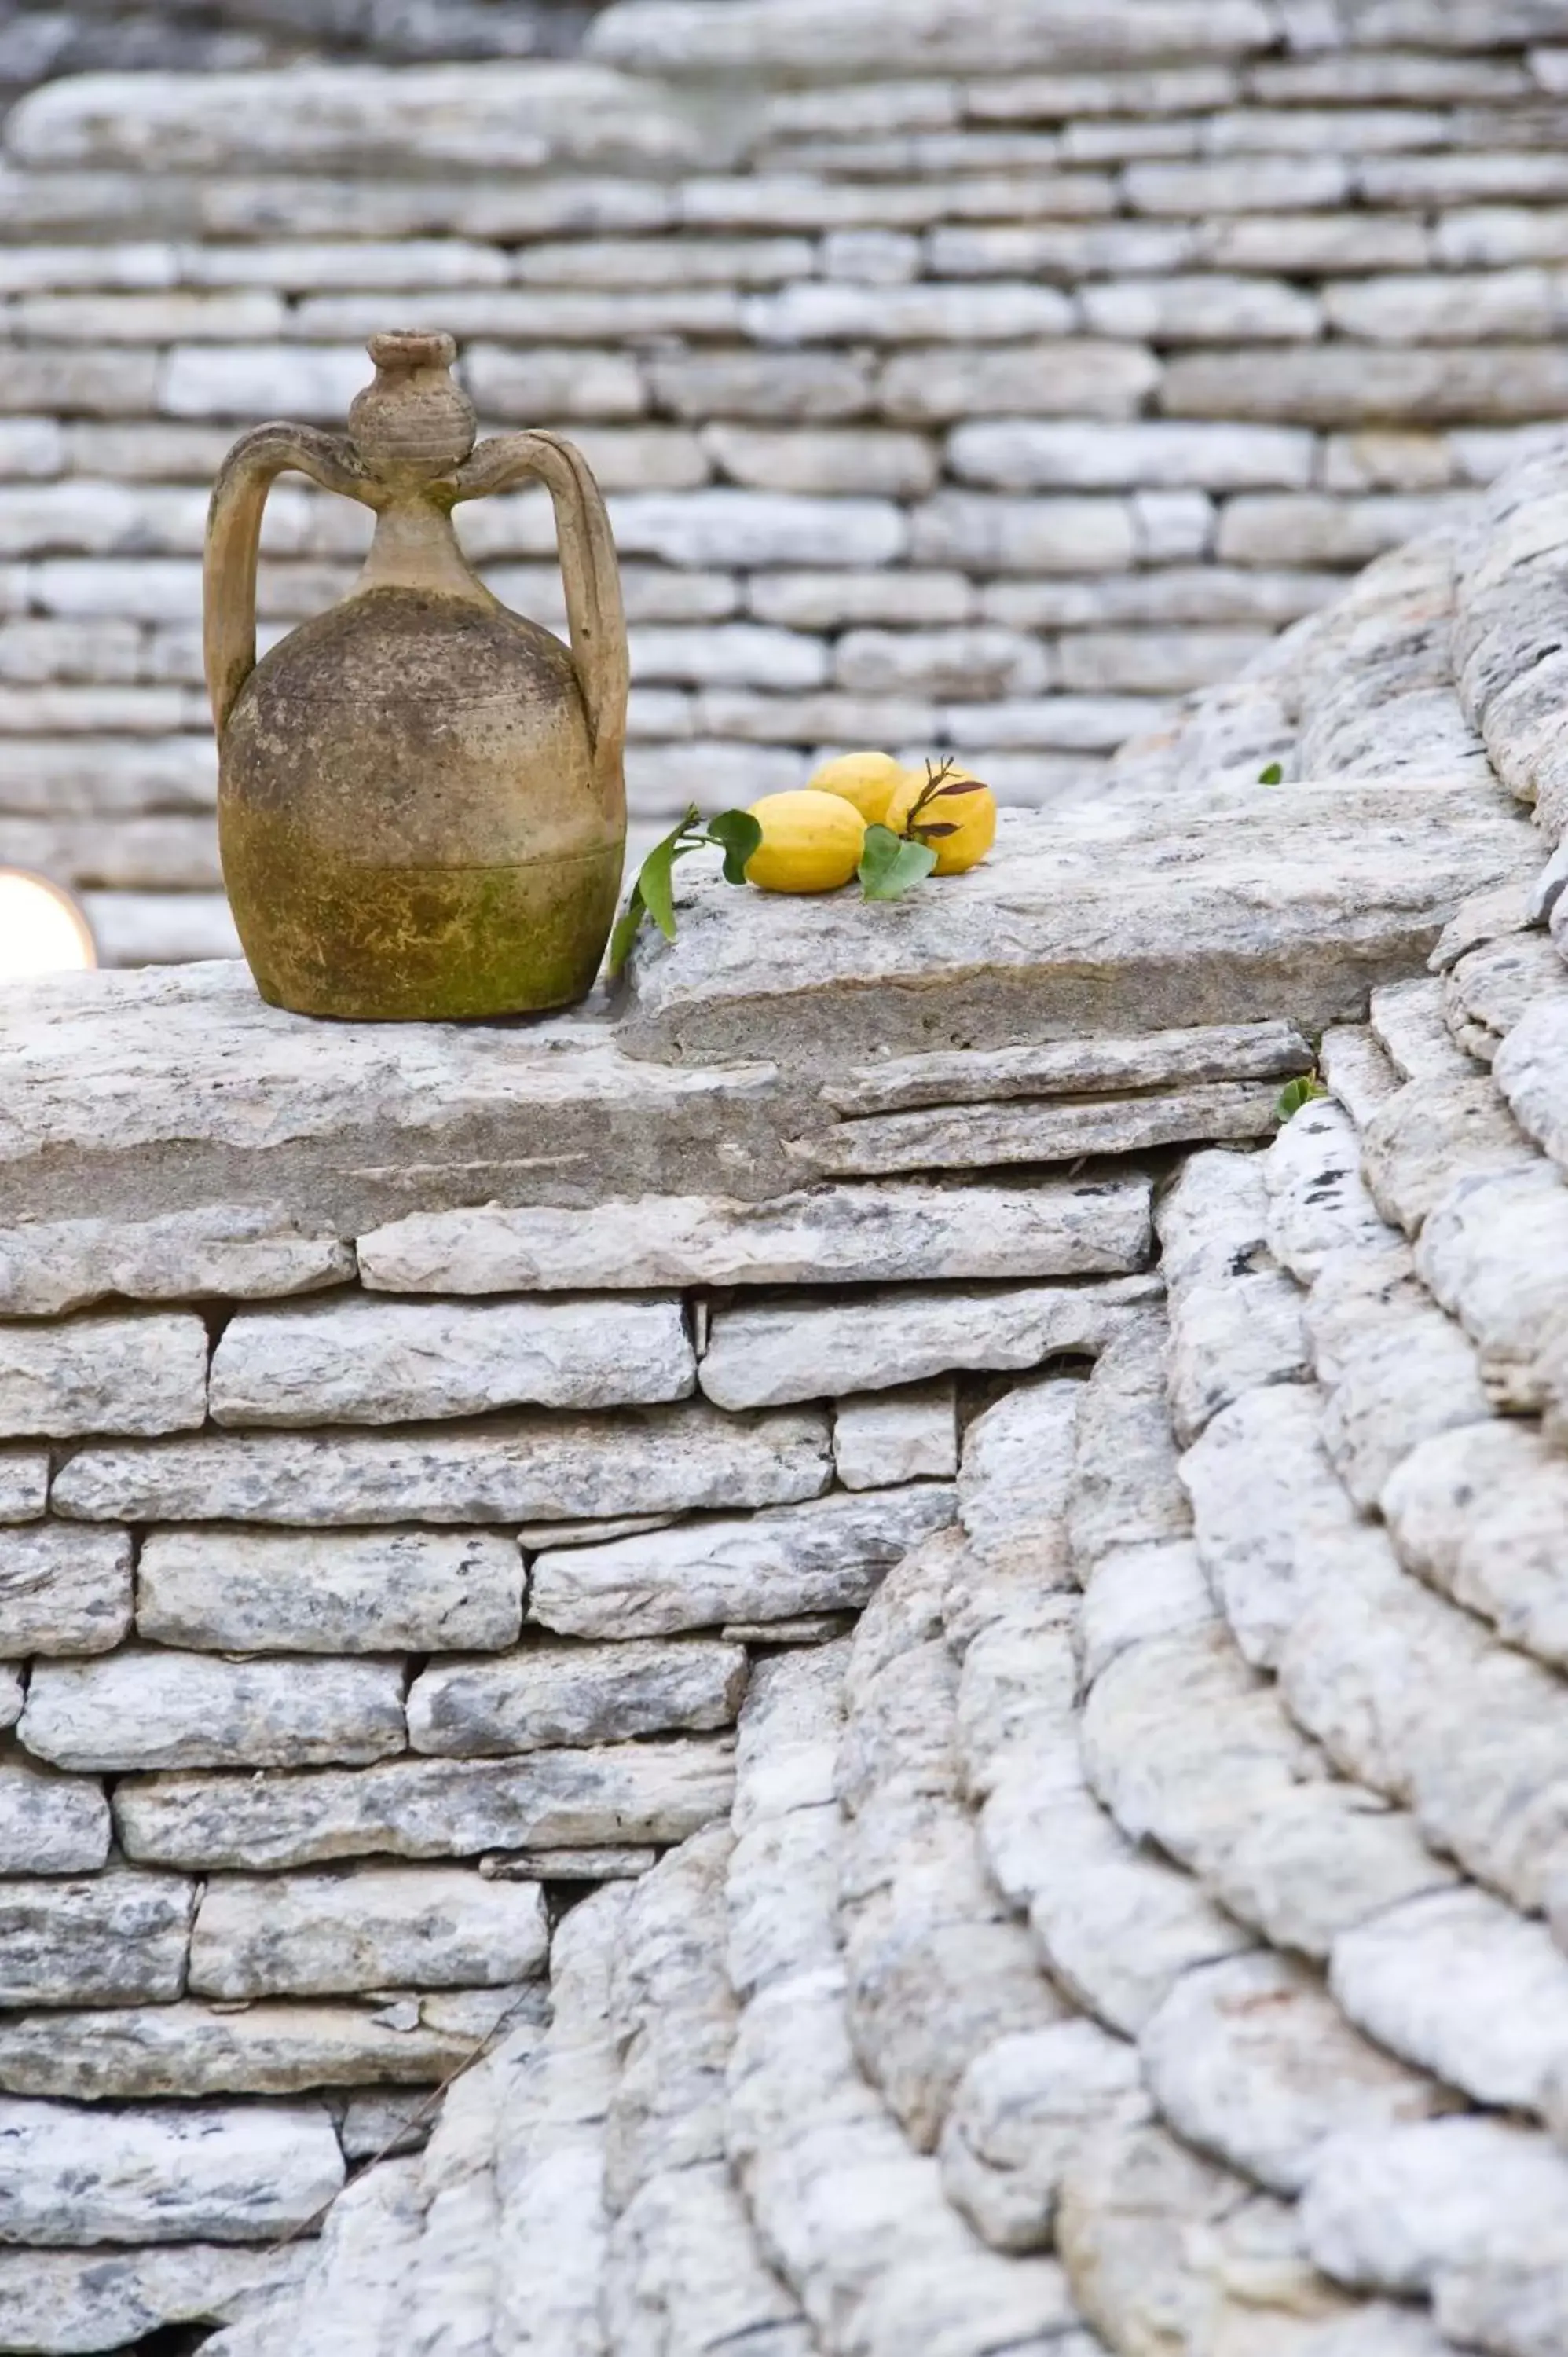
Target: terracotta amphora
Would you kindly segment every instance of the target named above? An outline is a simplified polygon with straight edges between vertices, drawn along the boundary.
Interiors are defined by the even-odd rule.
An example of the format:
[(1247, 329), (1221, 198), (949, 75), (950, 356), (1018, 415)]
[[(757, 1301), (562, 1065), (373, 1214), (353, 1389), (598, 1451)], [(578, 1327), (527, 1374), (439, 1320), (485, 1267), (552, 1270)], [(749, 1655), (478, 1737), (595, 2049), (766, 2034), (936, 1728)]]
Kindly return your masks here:
[[(580, 452), (549, 432), (521, 432), (475, 446), (475, 411), (449, 372), (456, 350), (448, 335), (396, 333), (370, 339), (376, 378), (351, 404), (347, 437), (285, 424), (266, 424), (241, 437), (224, 462), (210, 502), (205, 570), (205, 668), (220, 749), (219, 814), (223, 874), (244, 952), (264, 999), (302, 1013), (365, 1019), (471, 1018), (563, 1006), (592, 986), (616, 908), (625, 844), (624, 748), (628, 663), (617, 558), (602, 498)], [(373, 544), (353, 592), (255, 662), (257, 548), (268, 488), (291, 468), (375, 511)], [(572, 645), (505, 608), (469, 569), (452, 528), (455, 505), (539, 479), (553, 499)]]

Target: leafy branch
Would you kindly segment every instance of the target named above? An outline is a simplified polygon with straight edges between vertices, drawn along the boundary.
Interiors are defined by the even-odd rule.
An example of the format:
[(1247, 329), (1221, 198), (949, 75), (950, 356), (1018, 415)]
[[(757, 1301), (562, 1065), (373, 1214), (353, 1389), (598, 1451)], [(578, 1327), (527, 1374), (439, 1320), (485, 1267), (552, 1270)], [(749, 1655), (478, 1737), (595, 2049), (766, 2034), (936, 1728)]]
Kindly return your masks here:
[(972, 795), (978, 789), (975, 780), (952, 780), (953, 763), (950, 758), (938, 765), (927, 762), (927, 783), (908, 813), (901, 834), (882, 824), (867, 827), (858, 871), (865, 900), (890, 900), (897, 899), (929, 877), (937, 866), (938, 854), (933, 845), (960, 832), (958, 823), (923, 815), (940, 802)]
[(673, 891), (675, 861), (701, 849), (714, 848), (722, 851), (724, 880), (734, 886), (745, 885), (746, 864), (762, 843), (762, 826), (749, 813), (736, 809), (725, 812), (703, 823), (696, 804), (690, 804), (681, 823), (646, 856), (610, 939), (607, 971), (612, 980), (619, 976), (645, 916), (650, 917), (666, 939), (674, 940), (677, 931)]

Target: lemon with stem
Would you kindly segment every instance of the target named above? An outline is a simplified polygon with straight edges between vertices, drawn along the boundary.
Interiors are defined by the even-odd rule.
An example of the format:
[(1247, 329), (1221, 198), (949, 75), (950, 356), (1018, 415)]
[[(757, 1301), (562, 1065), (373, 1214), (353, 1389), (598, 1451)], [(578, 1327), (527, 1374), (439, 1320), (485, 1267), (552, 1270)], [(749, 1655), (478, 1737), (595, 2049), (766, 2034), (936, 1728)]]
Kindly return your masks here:
[(997, 825), (997, 804), (991, 788), (950, 761), (929, 762), (923, 771), (906, 771), (889, 803), (885, 823), (897, 834), (928, 845), (936, 855), (936, 875), (964, 873), (983, 859), (993, 845)]

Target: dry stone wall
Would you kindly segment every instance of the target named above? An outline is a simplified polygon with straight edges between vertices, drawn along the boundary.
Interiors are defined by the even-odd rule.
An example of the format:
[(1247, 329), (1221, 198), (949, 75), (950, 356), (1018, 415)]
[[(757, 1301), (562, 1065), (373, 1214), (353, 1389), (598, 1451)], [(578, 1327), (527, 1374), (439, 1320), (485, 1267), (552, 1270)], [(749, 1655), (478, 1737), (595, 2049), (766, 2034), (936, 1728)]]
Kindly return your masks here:
[[(266, 1009), (238, 966), (53, 979), (16, 993), (0, 1048), (0, 2346), (36, 2357), (108, 2357), (188, 2324), (218, 2357), (1557, 2357), (1568, 2345), (1568, 1858), (1563, 1848), (1568, 1460), (1568, 914), (1552, 681), (1568, 610), (1568, 471), (1559, 452), (1500, 482), (1467, 531), (1395, 552), (1077, 809), (1008, 815), (992, 862), (898, 906), (748, 900), (698, 870), (675, 942), (643, 941), (622, 998), (532, 1026), (355, 1028)], [(1331, 1091), (1280, 1126), (1279, 1092), (1317, 1058)]]
[[(713, 808), (799, 781), (818, 752), (868, 741), (914, 756), (943, 748), (995, 780), (1008, 802), (1056, 806), (1096, 793), (1109, 756), (1331, 597), (1342, 574), (1451, 515), (1568, 406), (1562, 335), (1568, 250), (1568, 13), (1561, 0), (1128, 0), (1121, 6), (627, 0), (595, 17), (581, 59), (450, 60), (569, 32), (512, 7), (272, 7), (254, 0), (223, 38), (318, 45), (283, 71), (215, 48), (191, 71), (65, 75), (21, 101), (0, 137), (0, 859), (45, 868), (84, 892), (110, 963), (231, 952), (212, 832), (214, 767), (199, 674), (198, 561), (208, 482), (233, 435), (270, 414), (336, 421), (365, 375), (364, 335), (390, 323), (449, 327), (487, 424), (555, 423), (581, 439), (608, 488), (627, 572), (635, 680), (628, 778), (639, 840), (694, 799)], [(265, 633), (277, 634), (349, 587), (363, 534), (360, 512), (288, 484), (274, 495), (262, 587)], [(466, 511), (469, 544), (502, 596), (559, 624), (547, 511), (521, 497)]]

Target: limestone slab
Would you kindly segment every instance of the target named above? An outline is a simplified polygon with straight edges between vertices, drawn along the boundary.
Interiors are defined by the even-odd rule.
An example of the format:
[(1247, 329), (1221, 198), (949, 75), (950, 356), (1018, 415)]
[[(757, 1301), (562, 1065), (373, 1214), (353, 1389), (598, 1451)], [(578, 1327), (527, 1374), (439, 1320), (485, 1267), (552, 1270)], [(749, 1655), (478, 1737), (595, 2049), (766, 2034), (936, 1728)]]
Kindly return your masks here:
[(1488, 2258), (1500, 2265), (1552, 2249), (1568, 2194), (1568, 2162), (1538, 2133), (1501, 2120), (1469, 2117), (1347, 2132), (1326, 2147), (1301, 2207), (1305, 2243), (1317, 2265), (1338, 2281), (1409, 2296), (1427, 2291), (1444, 2271)]
[(940, 2155), (944, 2192), (993, 2249), (1015, 2252), (1048, 2248), (1060, 2179), (1083, 2136), (1108, 2118), (1142, 2119), (1150, 2110), (1134, 2046), (1079, 2018), (1001, 2038), (973, 2059), (963, 2074), (941, 2137)]
[(1184, 2137), (1283, 2195), (1297, 2194), (1308, 2180), (1324, 2141), (1337, 2133), (1428, 2117), (1447, 2106), (1442, 2089), (1379, 2050), (1348, 2025), (1315, 1972), (1280, 1956), (1260, 1952), (1200, 1967), (1180, 1982), (1141, 2033), (1139, 2050), (1152, 2094), (1167, 2122)]
[(1492, 1076), (1522, 1130), (1562, 1168), (1568, 1169), (1568, 1113), (1564, 1113), (1563, 1079), (1568, 1071), (1568, 1005), (1555, 998), (1534, 1005), (1522, 1017), (1493, 1059)]
[(63, 2357), (63, 2352), (126, 2347), (161, 2329), (182, 2324), (225, 2323), (242, 2319), (299, 2279), (314, 2246), (301, 2242), (282, 2252), (191, 2242), (174, 2247), (70, 2252), (10, 2251), (0, 2254), (0, 2312), (16, 2350), (45, 2357)]
[(1380, 1246), (1392, 1240), (1359, 1175), (1359, 1143), (1354, 1124), (1339, 1103), (1325, 1101), (1307, 1103), (1285, 1124), (1263, 1161), (1268, 1197), (1266, 1239), (1275, 1259), (1304, 1284), (1310, 1284), (1331, 1252)]
[(773, 1051), (821, 1065), (924, 1049), (925, 975), (942, 972), (945, 1028), (975, 1049), (1273, 1018), (1312, 1031), (1360, 1014), (1369, 988), (1417, 970), (1459, 899), (1532, 871), (1539, 855), (1524, 823), (1462, 781), (1434, 779), (1420, 791), (1355, 780), (1298, 785), (1263, 808), (1251, 789), (1243, 829), (1223, 791), (1196, 797), (1161, 827), (1142, 810), (1103, 804), (1038, 818), (1005, 813), (995, 853), (983, 866), (897, 905), (888, 924), (847, 926), (832, 899), (770, 902), (760, 932), (754, 909), (705, 877), (691, 886), (677, 942), (642, 942), (634, 957), (622, 1041), (636, 1052), (703, 1063)]
[(328, 2115), (319, 2104), (127, 2110), (113, 2115), (73, 2104), (8, 2098), (0, 2102), (0, 2241), (59, 2247), (106, 2243), (266, 2242), (306, 2223), (342, 2187), (345, 2168)]
[(833, 1426), (834, 1462), (840, 1482), (852, 1491), (885, 1488), (921, 1478), (950, 1479), (958, 1471), (958, 1438), (954, 1386), (950, 1380), (853, 1396), (835, 1402)]
[(91, 1532), (64, 1523), (39, 1523), (13, 1530), (0, 1528), (0, 1655), (20, 1658), (35, 1653), (56, 1655), (98, 1654), (111, 1650), (129, 1632), (132, 1614), (132, 1543), (128, 1532)]
[(78, 1879), (19, 1879), (0, 1885), (0, 2001), (8, 2007), (87, 2005), (172, 2000), (181, 1992), (196, 1893), (193, 1885), (181, 1877), (120, 1868)]
[(743, 1518), (714, 1518), (600, 1547), (542, 1555), (532, 1566), (530, 1618), (559, 1634), (618, 1640), (860, 1607), (865, 1603), (887, 1569), (923, 1537), (954, 1518), (954, 1492), (949, 1484), (917, 1483), (896, 1491), (831, 1498)]
[(201, 1424), (206, 1412), (208, 1342), (204, 1323), (192, 1315), (87, 1316), (61, 1325), (0, 1324), (0, 1435), (66, 1438), (91, 1434), (155, 1435), (188, 1429)]
[(1072, 1276), (1136, 1269), (1149, 1252), (1147, 1181), (1131, 1177), (979, 1188), (905, 1183), (879, 1187), (824, 1186), (756, 1205), (728, 1198), (650, 1197), (565, 1211), (544, 1206), (417, 1214), (360, 1240), (360, 1280), (371, 1290), (467, 1294), (558, 1289)]
[(1280, 1385), (1250, 1394), (1221, 1413), (1182, 1460), (1182, 1476), (1192, 1500), (1198, 1554), (1240, 1651), (1257, 1667), (1273, 1667), (1285, 1637), (1310, 1594), (1314, 1550), (1323, 1538), (1335, 1539), (1354, 1525), (1354, 1509), (1329, 1464), (1321, 1442), (1321, 1398), (1313, 1385)]
[(1345, 1107), (1359, 1129), (1362, 1129), (1380, 1105), (1396, 1093), (1402, 1085), (1397, 1072), (1365, 1023), (1337, 1025), (1326, 1030), (1319, 1044), (1319, 1067), (1324, 1080), (1336, 1099)]
[[(1067, 1380), (1049, 1378), (1015, 1386), (975, 1420), (965, 1433), (958, 1491), (959, 1513), (966, 1534), (980, 1561), (1022, 1553), (1032, 1561), (1041, 1588), (1050, 1580), (1053, 1563), (1059, 1563), (1065, 1585), (1065, 1520), (1070, 1503), (1078, 1424), (1084, 1396), (1083, 1385)], [(950, 1592), (943, 1600), (949, 1630), (957, 1641), (957, 1619)]]
[(1455, 963), (1445, 979), (1445, 1017), (1456, 1039), (1473, 1055), (1490, 1063), (1501, 1040), (1537, 1000), (1568, 993), (1568, 974), (1550, 940), (1541, 933), (1516, 933), (1472, 951)]
[(351, 1281), (355, 1272), (352, 1247), (333, 1235), (312, 1234), (260, 1209), (218, 1207), (134, 1223), (104, 1220), (40, 1221), (0, 1231), (0, 1315), (57, 1317), (115, 1296), (140, 1302), (186, 1301), (204, 1297), (249, 1299), (304, 1294)]
[(1405, 1566), (1496, 1625), (1500, 1637), (1557, 1667), (1568, 1665), (1568, 1458), (1546, 1446), (1531, 1427), (1497, 1418), (1426, 1442), (1406, 1458), (1384, 1488), (1383, 1512)]
[(796, 1157), (824, 1175), (843, 1177), (1069, 1162), (1090, 1156), (1129, 1154), (1182, 1143), (1262, 1137), (1272, 1133), (1278, 1091), (1273, 1083), (1224, 1082), (1148, 1095), (970, 1105), (847, 1120), (820, 1135), (790, 1142)]
[(1369, 1000), (1369, 1028), (1403, 1082), (1459, 1082), (1474, 1076), (1474, 1061), (1455, 1044), (1445, 1018), (1444, 985), (1439, 980), (1418, 977), (1374, 990)]
[(656, 1193), (764, 1196), (790, 1185), (778, 1157), (781, 1091), (771, 1066), (748, 1052), (741, 1068), (717, 1075), (630, 1062), (604, 1022), (576, 1015), (526, 1027), (324, 1025), (265, 1006), (239, 963), (45, 978), (12, 994), (0, 1063), (0, 1222), (102, 1217), (106, 1201), (128, 1222), (211, 1207), (254, 1208), (346, 1238), (419, 1211), (450, 1211), (457, 1202), (579, 1204)]
[(315, 1305), (296, 1311), (239, 1314), (228, 1325), (214, 1354), (210, 1395), (212, 1418), (225, 1426), (374, 1424), (472, 1415), (520, 1405), (576, 1410), (655, 1404), (684, 1397), (692, 1389), (695, 1365), (680, 1301), (673, 1297), (429, 1305), (370, 1300)]
[(1026, 1370), (1059, 1352), (1095, 1352), (1125, 1325), (1139, 1305), (1160, 1297), (1158, 1278), (1135, 1276), (1079, 1285), (977, 1291), (940, 1286), (908, 1286), (843, 1302), (822, 1297), (718, 1310), (699, 1372), (703, 1391), (716, 1405), (733, 1411), (890, 1388), (960, 1368)]
[(28, 1750), (61, 1768), (118, 1770), (223, 1765), (258, 1768), (377, 1760), (404, 1748), (402, 1665), (387, 1661), (229, 1661), (203, 1654), (129, 1647), (105, 1658), (83, 1663), (40, 1662), (35, 1667), (19, 1730)]
[(1079, 1628), (1079, 1656), (1085, 1683), (1090, 1685), (1111, 1661), (1132, 1643), (1203, 1625), (1216, 1618), (1216, 1607), (1196, 1548), (1191, 1540), (1178, 1539), (1113, 1548), (1098, 1560), (1083, 1604)]
[(1535, 1157), (1491, 1078), (1477, 1078), (1408, 1083), (1374, 1113), (1363, 1127), (1363, 1173), (1378, 1208), (1385, 1218), (1414, 1236), (1424, 1220), (1462, 1179), (1525, 1168)]
[(1079, 1408), (1067, 1528), (1074, 1567), (1080, 1583), (1092, 1582), (1101, 1560), (1112, 1549), (1180, 1538), (1191, 1528), (1190, 1510), (1178, 1476), (1178, 1456), (1167, 1403), (1168, 1331), (1163, 1318), (1152, 1316), (1140, 1319), (1109, 1345), (1095, 1364)]
[(1460, 1320), (1478, 1350), (1481, 1380), (1494, 1404), (1509, 1413), (1530, 1412), (1544, 1406), (1547, 1395), (1538, 1361), (1555, 1320), (1568, 1309), (1568, 1185), (1552, 1164), (1540, 1159), (1515, 1171), (1462, 1181), (1430, 1212), (1417, 1246), (1417, 1268), (1435, 1297)]
[(489, 1880), (471, 1871), (440, 1867), (349, 1867), (318, 1874), (259, 1878), (213, 1877), (205, 1889), (192, 1935), (188, 1985), (192, 1995), (225, 2000), (316, 1996), (379, 1989), (486, 1986), (521, 1982), (542, 1971), (547, 1956), (548, 1930), (541, 1892), (530, 1882)]
[(503, 1761), (407, 1760), (359, 1771), (329, 1770), (261, 1778), (182, 1775), (121, 1781), (113, 1799), (116, 1831), (128, 1856), (148, 1862), (250, 1872), (300, 1867), (380, 1853), (399, 1857), (472, 1857), (487, 1851), (675, 1842), (727, 1808), (733, 1787), (732, 1754), (723, 1742), (690, 1740), (536, 1753)]
[(832, 1480), (828, 1422), (824, 1415), (806, 1410), (742, 1420), (696, 1404), (595, 1418), (536, 1415), (503, 1419), (459, 1431), (435, 1429), (387, 1434), (218, 1436), (140, 1448), (89, 1448), (71, 1458), (55, 1480), (54, 1504), (67, 1518), (148, 1522), (225, 1521), (332, 1526), (354, 1524), (571, 1522), (721, 1507), (764, 1506), (815, 1497)]
[(426, 1667), (410, 1688), (407, 1705), (410, 1748), (420, 1753), (473, 1758), (627, 1739), (656, 1733), (710, 1730), (734, 1724), (744, 1691), (747, 1664), (742, 1646), (697, 1640), (682, 1642), (636, 1640), (609, 1645), (542, 1641), (494, 1660), (439, 1662)]
[(1322, 1962), (1327, 1960), (1340, 1934), (1410, 1898), (1452, 1886), (1458, 1878), (1454, 1868), (1427, 1846), (1413, 1817), (1353, 1782), (1309, 1782), (1273, 1799), (1243, 1830), (1208, 1877), (1215, 1898), (1276, 1947)]
[(486, 1854), (479, 1858), (479, 1873), (489, 1879), (534, 1881), (547, 1878), (558, 1881), (597, 1883), (634, 1879), (650, 1869), (659, 1854), (651, 1848), (622, 1846), (590, 1848), (519, 1851)]
[(501, 1649), (516, 1641), (522, 1620), (523, 1567), (517, 1544), (498, 1534), (381, 1530), (371, 1534), (188, 1529), (152, 1532), (144, 1541), (137, 1567), (137, 1629), (141, 1638), (174, 1647), (236, 1652), (351, 1653)]
[[(1378, 1258), (1363, 1254), (1352, 1264), (1367, 1282), (1333, 1298), (1326, 1272), (1315, 1291), (1307, 1320), (1320, 1372), (1330, 1384), (1322, 1424), (1323, 1445), (1356, 1506), (1369, 1511), (1405, 1455), (1432, 1437), (1455, 1433), (1490, 1417), (1476, 1351), (1457, 1323), (1433, 1304), (1423, 1302), (1402, 1275), (1386, 1287), (1378, 1284)], [(1331, 1326), (1338, 1327), (1331, 1342), (1325, 1340)]]
[(1185, 1445), (1194, 1441), (1217, 1413), (1240, 1395), (1269, 1384), (1298, 1381), (1308, 1371), (1299, 1290), (1290, 1276), (1273, 1265), (1264, 1243), (1268, 1203), (1261, 1157), (1209, 1152), (1191, 1156), (1159, 1208), (1158, 1222), (1169, 1300), (1170, 1332), (1169, 1394), (1176, 1438)]
[(0, 1760), (0, 1875), (94, 1874), (107, 1860), (111, 1834), (109, 1805), (102, 1786), (94, 1780), (66, 1777), (41, 1766), (19, 1751)]
[(24, 1523), (40, 1519), (45, 1512), (48, 1490), (49, 1462), (47, 1451), (0, 1446), (0, 1523)]
[(828, 1082), (822, 1091), (822, 1101), (846, 1117), (1004, 1100), (1133, 1093), (1223, 1082), (1287, 1077), (1310, 1068), (1310, 1050), (1299, 1032), (1284, 1021), (1185, 1028), (1122, 1039), (1085, 1039), (983, 1051), (960, 1050), (882, 1058)]

